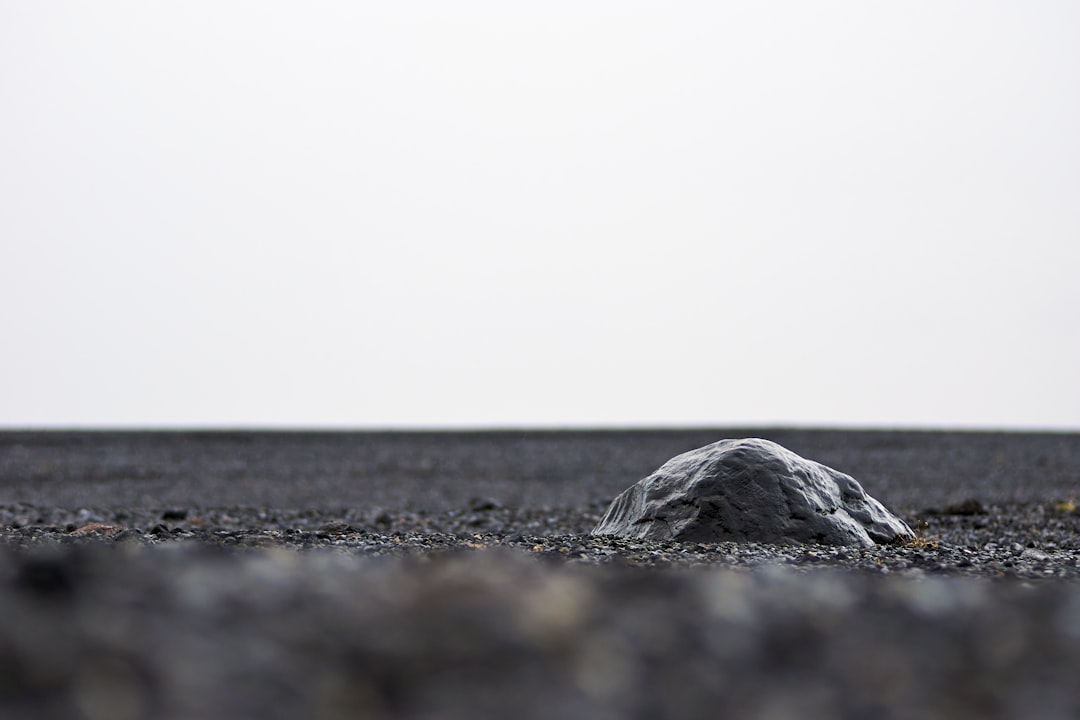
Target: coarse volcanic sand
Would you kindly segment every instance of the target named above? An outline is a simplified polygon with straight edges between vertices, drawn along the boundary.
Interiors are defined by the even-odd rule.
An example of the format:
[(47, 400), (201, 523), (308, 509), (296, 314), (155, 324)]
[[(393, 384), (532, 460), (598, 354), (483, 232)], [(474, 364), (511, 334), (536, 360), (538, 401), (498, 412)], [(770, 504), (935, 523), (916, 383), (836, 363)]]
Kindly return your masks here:
[[(0, 717), (69, 718), (344, 718), (629, 717), (908, 718), (1072, 718), (1080, 709), (1080, 434), (845, 431), (725, 428), (681, 431), (320, 433), (218, 432), (0, 432)], [(676, 454), (730, 437), (763, 437), (850, 475), (922, 535), (916, 543), (867, 549), (753, 544), (644, 542), (587, 535), (612, 497)]]

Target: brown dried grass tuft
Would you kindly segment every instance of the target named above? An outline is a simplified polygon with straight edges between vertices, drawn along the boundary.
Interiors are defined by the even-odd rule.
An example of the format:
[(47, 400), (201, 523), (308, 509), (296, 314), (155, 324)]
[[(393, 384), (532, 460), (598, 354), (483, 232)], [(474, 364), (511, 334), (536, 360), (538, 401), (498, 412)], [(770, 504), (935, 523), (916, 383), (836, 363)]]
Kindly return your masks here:
[(929, 523), (925, 521), (918, 525), (913, 528), (914, 536), (904, 544), (918, 548), (925, 548), (936, 549), (939, 545), (940, 539), (934, 536), (928, 535), (929, 527)]

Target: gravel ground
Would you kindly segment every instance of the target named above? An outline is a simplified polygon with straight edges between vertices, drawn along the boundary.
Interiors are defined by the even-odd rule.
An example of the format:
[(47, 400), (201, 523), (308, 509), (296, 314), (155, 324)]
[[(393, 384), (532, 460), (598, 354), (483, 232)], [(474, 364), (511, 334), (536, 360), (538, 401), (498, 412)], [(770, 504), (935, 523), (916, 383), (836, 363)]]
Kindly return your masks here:
[[(0, 433), (0, 717), (67, 718), (394, 718), (576, 717), (924, 718), (1080, 718), (1080, 435), (728, 430), (719, 431), (554, 433)], [(853, 475), (922, 535), (916, 543), (867, 549), (727, 543), (686, 544), (589, 537), (611, 497), (673, 455), (720, 438), (760, 435)]]

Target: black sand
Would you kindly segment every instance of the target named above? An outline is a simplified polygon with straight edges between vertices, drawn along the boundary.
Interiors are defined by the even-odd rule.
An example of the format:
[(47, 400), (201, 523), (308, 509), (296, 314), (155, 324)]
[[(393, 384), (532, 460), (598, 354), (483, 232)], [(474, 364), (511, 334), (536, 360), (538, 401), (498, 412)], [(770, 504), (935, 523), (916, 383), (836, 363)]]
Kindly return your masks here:
[[(716, 717), (1080, 717), (1080, 434), (870, 432), (724, 429), (656, 432), (346, 433), (0, 433), (0, 717)], [(644, 543), (586, 536), (611, 497), (674, 455), (725, 437), (761, 436), (850, 474), (924, 535), (917, 544), (861, 550), (763, 545)]]

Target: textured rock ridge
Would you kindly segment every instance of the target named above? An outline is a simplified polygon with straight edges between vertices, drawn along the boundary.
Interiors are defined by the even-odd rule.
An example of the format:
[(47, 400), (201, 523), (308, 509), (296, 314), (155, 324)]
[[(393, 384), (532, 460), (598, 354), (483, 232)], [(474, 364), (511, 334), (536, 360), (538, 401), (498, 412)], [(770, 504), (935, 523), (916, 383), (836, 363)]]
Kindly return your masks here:
[(759, 438), (720, 441), (675, 457), (615, 498), (592, 534), (650, 539), (696, 542), (730, 541), (868, 546), (904, 541), (914, 536), (908, 525), (868, 494), (852, 477), (816, 462), (807, 460), (775, 443)]

